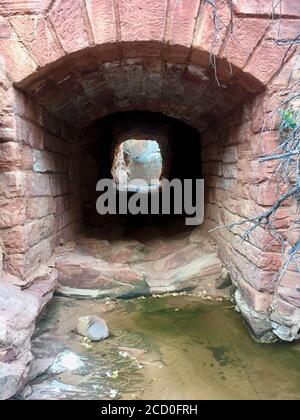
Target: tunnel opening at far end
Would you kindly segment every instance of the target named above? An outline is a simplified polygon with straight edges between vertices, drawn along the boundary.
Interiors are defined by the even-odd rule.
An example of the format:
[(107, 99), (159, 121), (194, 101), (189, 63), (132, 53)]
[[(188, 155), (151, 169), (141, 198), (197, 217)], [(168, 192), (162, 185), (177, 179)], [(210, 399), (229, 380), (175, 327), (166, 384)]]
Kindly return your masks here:
[[(96, 228), (107, 220), (119, 223), (123, 220), (133, 223), (146, 224), (151, 223), (163, 216), (175, 217), (184, 220), (185, 213), (184, 196), (184, 180), (192, 180), (191, 203), (195, 202), (196, 196), (195, 180), (202, 179), (201, 148), (201, 142), (200, 133), (192, 127), (180, 121), (158, 113), (131, 111), (132, 112), (116, 113), (96, 122), (86, 130), (87, 141), (82, 152), (81, 178), (82, 182), (82, 213), (84, 227), (90, 229)], [(124, 211), (120, 212), (118, 203), (115, 215), (108, 211), (108, 215), (98, 214), (96, 204), (100, 194), (95, 191), (97, 182), (106, 179), (110, 179), (115, 182), (117, 192), (128, 191), (128, 200), (133, 193), (138, 192), (149, 194), (146, 214), (139, 213), (132, 215), (129, 210), (124, 218)], [(162, 180), (170, 182), (177, 181), (183, 188), (176, 195), (179, 202), (176, 208), (174, 189), (170, 187), (170, 203), (163, 210), (161, 192)], [(157, 212), (151, 210), (151, 193), (159, 192), (159, 207)]]
[(137, 191), (145, 189), (147, 191), (155, 190), (159, 188), (162, 169), (162, 159), (160, 149), (158, 143), (154, 140), (141, 140), (129, 139), (120, 144), (116, 149), (113, 164), (112, 173), (113, 179), (119, 190), (126, 189)]

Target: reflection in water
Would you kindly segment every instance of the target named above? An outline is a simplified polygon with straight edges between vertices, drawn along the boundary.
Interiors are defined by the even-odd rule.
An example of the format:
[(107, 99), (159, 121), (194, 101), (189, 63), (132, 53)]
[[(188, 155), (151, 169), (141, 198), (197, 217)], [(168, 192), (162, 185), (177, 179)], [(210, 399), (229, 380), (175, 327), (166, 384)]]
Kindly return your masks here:
[[(300, 344), (284, 344), (260, 345), (253, 342), (242, 323), (239, 315), (226, 303), (206, 303), (194, 297), (183, 296), (170, 298), (150, 298), (116, 302), (112, 311), (103, 311), (104, 304), (97, 301), (78, 301), (71, 299), (55, 298), (45, 320), (41, 322), (35, 342), (35, 350), (38, 355), (56, 356), (61, 351), (69, 350), (78, 355), (84, 363), (84, 368), (80, 368), (78, 372), (66, 371), (59, 374), (51, 373), (51, 369), (32, 383), (31, 392), (26, 398), (43, 398), (126, 399), (298, 399), (300, 395)], [(92, 344), (92, 348), (83, 347), (82, 338), (73, 333), (78, 316), (93, 314), (105, 317), (111, 330), (111, 337), (103, 342)], [(108, 302), (107, 309), (113, 304)]]

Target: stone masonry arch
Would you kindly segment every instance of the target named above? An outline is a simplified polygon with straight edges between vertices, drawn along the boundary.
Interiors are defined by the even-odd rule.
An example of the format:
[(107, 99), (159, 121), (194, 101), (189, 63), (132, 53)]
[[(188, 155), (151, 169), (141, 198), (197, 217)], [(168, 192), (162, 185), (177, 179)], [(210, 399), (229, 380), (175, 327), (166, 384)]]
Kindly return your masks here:
[[(18, 296), (40, 296), (29, 325), (34, 325), (35, 317), (55, 287), (55, 273), (51, 266), (51, 254), (58, 244), (72, 238), (80, 227), (79, 173), (80, 156), (91, 133), (89, 127), (97, 120), (115, 112), (136, 110), (158, 112), (185, 122), (199, 130), (202, 136), (202, 161), (206, 185), (206, 229), (255, 215), (273, 203), (277, 185), (271, 180), (272, 164), (258, 165), (256, 157), (277, 147), (276, 118), (267, 119), (285, 95), (290, 74), (299, 74), (298, 49), (274, 42), (279, 36), (286, 41), (294, 39), (299, 30), (300, 8), (298, 1), (283, 0), (281, 10), (272, 11), (272, 1), (233, 0), (232, 12), (225, 0), (217, 1), (217, 12), (224, 24), (216, 30), (212, 4), (204, 0), (32, 0), (28, 1), (2, 1), (0, 7), (0, 235), (3, 259), (0, 275), (17, 289)], [(279, 337), (292, 340), (299, 337), (300, 297), (295, 289), (300, 275), (291, 266), (274, 300), (277, 272), (283, 262), (278, 244), (266, 248), (271, 236), (263, 228), (258, 228), (248, 242), (240, 243), (242, 226), (234, 232), (219, 231), (214, 234), (222, 261), (230, 270), (237, 289), (237, 304), (254, 333), (262, 339), (275, 331)], [(290, 203), (277, 213), (275, 223), (286, 232), (296, 212), (294, 203)], [(27, 354), (20, 369), (20, 377), (25, 378), (30, 358), (29, 338), (25, 333)], [(285, 238), (292, 243), (296, 239), (291, 235)], [(233, 22), (232, 34), (229, 29), (231, 18)]]

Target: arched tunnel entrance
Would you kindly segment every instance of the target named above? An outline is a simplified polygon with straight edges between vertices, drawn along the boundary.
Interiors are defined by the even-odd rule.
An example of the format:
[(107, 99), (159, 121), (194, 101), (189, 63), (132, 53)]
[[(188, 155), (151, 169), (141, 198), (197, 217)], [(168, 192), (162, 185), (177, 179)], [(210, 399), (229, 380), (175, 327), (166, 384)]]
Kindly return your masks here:
[[(201, 144), (200, 133), (192, 127), (173, 118), (167, 117), (160, 113), (131, 111), (113, 114), (96, 122), (88, 130), (89, 140), (83, 158), (81, 177), (83, 184), (82, 194), (85, 196), (83, 204), (83, 218), (87, 226), (92, 227), (104, 221), (97, 215), (95, 203), (99, 194), (94, 187), (100, 179), (113, 179), (121, 190), (123, 184), (131, 186), (133, 191), (139, 191), (135, 188), (134, 181), (142, 179), (149, 185), (149, 193), (155, 185), (159, 188), (160, 179), (172, 180), (177, 179), (183, 183), (185, 179), (202, 179)], [(174, 209), (170, 209), (170, 214), (174, 213)], [(136, 163), (131, 163), (135, 157)], [(149, 208), (149, 215), (151, 215), (151, 208)], [(125, 151), (126, 144), (129, 145)], [(153, 183), (151, 186), (151, 175)]]
[[(299, 13), (286, 3), (280, 13), (270, 13), (269, 2), (214, 2), (195, 0), (166, 1), (124, 0), (55, 1), (2, 2), (0, 22), (1, 67), (0, 83), (0, 281), (0, 320), (5, 327), (4, 351), (0, 345), (0, 359), (13, 375), (5, 375), (3, 396), (8, 399), (25, 383), (32, 358), (30, 342), (36, 319), (55, 291), (63, 295), (90, 298), (143, 296), (154, 293), (196, 291), (203, 294), (209, 290), (219, 293), (215, 283), (231, 278), (234, 302), (255, 337), (264, 343), (280, 338), (289, 342), (299, 338), (299, 272), (293, 267), (288, 269), (282, 282), (278, 283), (278, 272), (283, 262), (282, 247), (263, 226), (259, 226), (246, 241), (241, 241), (244, 235), (243, 225), (236, 224), (233, 229), (216, 229), (246, 219), (252, 219), (274, 203), (277, 185), (272, 176), (274, 168), (270, 162), (261, 166), (256, 158), (277, 148), (277, 119), (272, 117), (281, 97), (286, 94), (286, 81), (295, 63), (295, 50), (284, 41), (294, 39)], [(100, 178), (119, 180), (140, 172), (142, 156), (160, 151), (161, 171), (159, 179), (204, 179), (204, 222), (199, 226), (186, 226), (184, 217), (176, 214), (148, 216), (100, 215), (95, 211), (98, 194), (96, 185)], [(286, 234), (298, 214), (293, 203), (288, 203), (275, 216), (273, 222), (283, 234), (283, 242), (292, 244), (295, 236)], [(283, 25), (285, 39), (279, 46), (272, 23), (280, 18), (289, 25)], [(221, 363), (226, 359), (226, 354), (215, 349), (211, 352)], [(159, 172), (154, 159), (146, 161), (148, 170)], [(144, 159), (142, 176), (149, 182)], [(216, 28), (216, 16), (221, 16), (221, 28)], [(150, 141), (157, 145), (149, 152)], [(234, 19), (236, 31), (230, 31)]]
[[(273, 243), (266, 251), (266, 243), (270, 242), (270, 235), (262, 228), (256, 229), (246, 246), (236, 241), (243, 236), (243, 227), (236, 226), (235, 233), (224, 230), (217, 231), (211, 237), (208, 230), (233, 222), (240, 218), (250, 218), (270, 203), (269, 168), (258, 171), (255, 157), (259, 151), (261, 117), (256, 111), (256, 98), (264, 89), (263, 83), (249, 72), (245, 72), (232, 64), (220, 62), (218, 78), (209, 66), (209, 58), (205, 51), (196, 50), (183, 61), (159, 54), (151, 42), (133, 43), (131, 50), (120, 50), (117, 44), (110, 45), (108, 50), (90, 48), (71, 53), (45, 66), (38, 71), (17, 77), (14, 85), (15, 133), (18, 142), (9, 141), (4, 144), (7, 149), (3, 169), (15, 171), (22, 178), (25, 191), (11, 203), (16, 210), (12, 212), (9, 205), (5, 211), (3, 239), (5, 272), (18, 278), (14, 282), (26, 285), (35, 281), (36, 269), (47, 268), (55, 250), (64, 254), (63, 265), (55, 265), (61, 276), (65, 294), (72, 285), (79, 290), (84, 278), (91, 278), (90, 285), (95, 277), (100, 280), (102, 291), (95, 293), (100, 296), (107, 295), (106, 282), (108, 271), (89, 270), (94, 260), (67, 261), (63, 245), (76, 247), (76, 235), (89, 225), (92, 229), (104, 219), (95, 213), (95, 183), (101, 176), (112, 178), (114, 145), (129, 139), (153, 140), (153, 134), (160, 143), (166, 178), (203, 177), (205, 181), (205, 203), (204, 222), (188, 240), (193, 243), (206, 244), (216, 259), (208, 260), (215, 276), (219, 275), (223, 265), (229, 269), (236, 288), (235, 294), (239, 308), (255, 334), (262, 337), (274, 330), (268, 315), (273, 300), (274, 280), (282, 261), (278, 243)], [(201, 274), (197, 264), (192, 271), (190, 287), (196, 287)], [(155, 290), (168, 290), (168, 286), (161, 283)], [(141, 277), (135, 272), (128, 271), (134, 280)], [(92, 246), (107, 249), (107, 242)], [(15, 235), (19, 246), (10, 246)], [(180, 280), (178, 285), (170, 285), (174, 290), (181, 289)], [(104, 233), (97, 238), (106, 241), (108, 236)], [(173, 50), (183, 55), (185, 47)], [(193, 262), (183, 258), (185, 265)], [(198, 246), (196, 259), (202, 247)], [(14, 155), (10, 162), (9, 152)], [(126, 283), (127, 275), (121, 278)], [(141, 284), (144, 291), (144, 276)], [(210, 240), (215, 244), (212, 250)], [(186, 253), (193, 258), (193, 252)]]

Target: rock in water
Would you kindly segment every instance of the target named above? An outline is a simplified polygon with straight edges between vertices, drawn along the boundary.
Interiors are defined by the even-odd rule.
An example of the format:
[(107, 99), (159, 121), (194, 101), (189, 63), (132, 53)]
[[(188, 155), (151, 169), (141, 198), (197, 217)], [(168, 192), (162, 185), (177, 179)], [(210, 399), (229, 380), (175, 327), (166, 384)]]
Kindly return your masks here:
[(216, 289), (225, 289), (231, 286), (232, 286), (231, 273), (224, 267), (219, 277), (216, 282)]
[(88, 338), (92, 341), (100, 341), (105, 339), (109, 336), (109, 332), (108, 327), (105, 320), (99, 317), (91, 315), (93, 316), (88, 316), (80, 317), (78, 321), (77, 329), (77, 333)]

